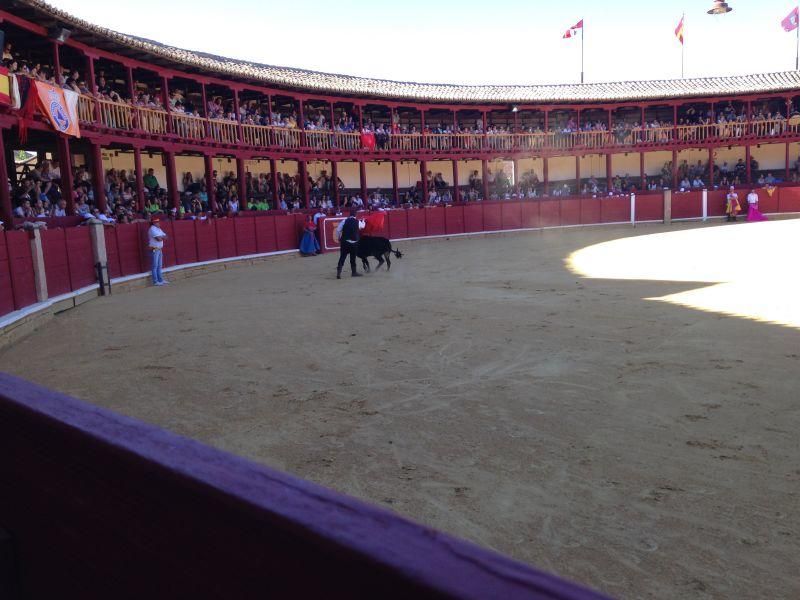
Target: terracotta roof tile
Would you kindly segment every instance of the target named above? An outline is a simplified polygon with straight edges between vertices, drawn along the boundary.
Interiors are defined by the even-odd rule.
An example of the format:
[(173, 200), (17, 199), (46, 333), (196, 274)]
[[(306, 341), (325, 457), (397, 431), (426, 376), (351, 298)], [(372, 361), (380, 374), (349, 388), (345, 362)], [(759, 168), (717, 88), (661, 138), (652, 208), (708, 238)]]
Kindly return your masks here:
[(182, 65), (205, 69), (218, 75), (253, 79), (264, 84), (335, 95), (366, 96), (397, 100), (413, 100), (427, 102), (482, 103), (591, 102), (670, 99), (687, 97), (777, 92), (800, 89), (800, 72), (796, 71), (750, 75), (688, 79), (552, 85), (461, 85), (403, 82), (318, 72), (295, 68), (266, 65), (216, 56), (201, 52), (182, 49), (114, 31), (82, 20), (41, 0), (17, 0), (22, 4), (32, 7), (71, 26), (154, 56), (174, 61), (178, 67)]

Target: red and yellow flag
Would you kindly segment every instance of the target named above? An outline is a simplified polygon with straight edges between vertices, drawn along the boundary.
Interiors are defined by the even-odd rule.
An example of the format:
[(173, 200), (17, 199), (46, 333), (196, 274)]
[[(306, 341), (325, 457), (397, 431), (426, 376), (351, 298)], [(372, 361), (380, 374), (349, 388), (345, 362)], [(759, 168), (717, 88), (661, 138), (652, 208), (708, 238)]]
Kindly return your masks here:
[(679, 41), (683, 46), (684, 42), (684, 17), (682, 17), (678, 25), (675, 30), (675, 34)]
[(47, 118), (56, 131), (69, 135), (80, 137), (80, 132), (77, 111), (78, 94), (70, 90), (66, 90), (41, 81), (35, 81), (38, 108)]

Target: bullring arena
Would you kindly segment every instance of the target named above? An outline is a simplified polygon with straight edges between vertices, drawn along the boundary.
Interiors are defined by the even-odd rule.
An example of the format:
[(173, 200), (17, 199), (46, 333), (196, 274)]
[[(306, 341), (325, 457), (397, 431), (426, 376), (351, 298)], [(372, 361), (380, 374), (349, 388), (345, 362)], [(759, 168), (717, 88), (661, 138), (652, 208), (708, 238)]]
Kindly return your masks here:
[[(163, 112), (165, 130), (143, 131), (159, 119), (159, 111), (84, 93), (80, 140), (54, 134), (44, 116), (29, 114), (29, 148), (61, 161), (61, 187), (74, 186), (88, 173), (93, 207), (129, 209), (98, 181), (131, 162), (140, 207), (156, 201), (143, 191), (142, 173), (153, 164), (163, 207), (138, 220), (76, 226), (84, 217), (2, 216), (10, 226), (0, 238), (0, 369), (0, 415), (0, 479), (10, 484), (0, 501), (0, 597), (168, 597), (602, 598), (797, 598), (800, 496), (798, 383), (800, 298), (794, 264), (800, 237), (800, 189), (792, 181), (799, 148), (797, 72), (720, 83), (641, 101), (641, 114), (663, 115), (705, 104), (724, 113), (729, 102), (748, 116), (735, 128), (670, 122), (661, 133), (629, 127), (624, 139), (604, 130), (589, 134), (521, 133), (525, 120), (604, 111), (622, 124), (629, 99), (589, 85), (591, 97), (553, 101), (507, 98), (495, 104), (435, 97), (430, 108), (384, 89), (388, 119), (408, 117), (412, 103), (423, 131), (426, 112), (477, 112), (509, 133), (395, 133), (383, 149), (343, 131), (249, 124)], [(92, 44), (104, 45), (85, 65), (132, 89), (165, 84), (140, 72), (151, 59), (177, 84), (183, 69), (202, 72), (202, 97), (230, 80), (236, 106), (260, 84), (269, 92), (268, 111), (279, 111), (298, 89), (300, 120), (328, 100), (332, 123), (348, 101), (362, 118), (379, 99), (356, 88), (328, 97), (270, 73), (230, 74), (161, 46), (145, 47), (32, 0), (0, 11), (14, 45), (58, 23), (73, 31), (67, 42), (52, 45), (61, 66)], [(358, 196), (386, 215), (381, 232), (404, 256), (359, 278), (336, 278), (337, 243), (329, 236)], [(746, 158), (736, 190), (742, 203), (753, 188), (766, 222), (723, 221), (727, 193), (717, 162), (735, 163)], [(706, 155), (703, 188), (681, 190), (677, 167), (653, 190), (644, 181), (660, 176), (665, 155), (674, 166)], [(150, 284), (148, 230), (155, 216), (167, 236), (163, 249), (168, 287)], [(178, 170), (199, 167), (209, 208), (190, 220), (193, 191), (178, 184)], [(296, 248), (321, 203), (318, 230), (326, 252), (302, 258)], [(0, 108), (5, 148), (19, 149), (17, 110)], [(302, 205), (298, 210), (249, 210), (248, 201), (279, 203), (277, 191)], [(635, 162), (641, 189), (616, 190), (616, 179)], [(17, 164), (0, 167), (0, 175), (23, 187), (29, 172)], [(430, 166), (447, 166), (446, 189), (425, 183)], [(292, 163), (301, 182), (293, 191), (282, 188), (283, 172)], [(412, 161), (420, 185), (404, 192), (401, 175)], [(331, 189), (307, 179), (312, 169), (334, 174)], [(262, 167), (272, 190), (262, 197), (254, 180)], [(751, 112), (781, 110), (767, 128)], [(233, 185), (216, 179), (231, 160)], [(493, 172), (510, 172), (506, 191)], [(231, 211), (231, 185), (243, 209)], [(129, 65), (116, 69), (110, 47)], [(758, 185), (768, 171), (782, 180)], [(1, 190), (6, 213), (13, 199)], [(565, 96), (587, 87), (564, 86)]]

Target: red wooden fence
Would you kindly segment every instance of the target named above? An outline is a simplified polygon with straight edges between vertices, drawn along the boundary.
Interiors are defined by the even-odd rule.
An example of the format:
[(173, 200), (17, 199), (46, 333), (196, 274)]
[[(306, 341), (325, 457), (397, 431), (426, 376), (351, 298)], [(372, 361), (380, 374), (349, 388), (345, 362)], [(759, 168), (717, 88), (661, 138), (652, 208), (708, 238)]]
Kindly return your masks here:
[[(541, 200), (489, 202), (388, 211), (382, 234), (392, 239), (604, 223), (630, 222), (630, 197), (578, 198), (549, 198)], [(168, 236), (164, 249), (164, 263), (167, 267), (253, 254), (297, 249), (303, 229), (305, 214), (246, 213), (232, 219), (200, 221), (163, 221), (161, 225)], [(49, 297), (79, 289), (96, 282), (89, 227), (42, 230), (42, 242)], [(14, 231), (0, 235), (0, 316), (34, 303), (36, 299), (29, 233)], [(104, 229), (109, 273), (114, 278), (142, 273), (150, 269), (146, 222)], [(800, 212), (800, 187), (776, 188), (771, 194), (762, 188), (758, 191), (762, 213)], [(672, 199), (672, 218), (702, 218), (702, 192), (673, 192)], [(636, 222), (663, 220), (664, 201), (662, 193), (644, 193), (636, 196)], [(708, 191), (707, 210), (710, 217), (724, 215), (726, 190)], [(746, 190), (739, 190), (740, 200), (745, 206)]]

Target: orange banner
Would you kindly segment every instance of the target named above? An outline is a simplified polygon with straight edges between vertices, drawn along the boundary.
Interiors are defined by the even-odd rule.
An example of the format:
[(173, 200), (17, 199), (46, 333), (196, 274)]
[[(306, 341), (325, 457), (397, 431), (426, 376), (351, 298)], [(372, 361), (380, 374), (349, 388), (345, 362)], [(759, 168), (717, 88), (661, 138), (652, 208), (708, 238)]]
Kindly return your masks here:
[(77, 114), (77, 106), (78, 94), (72, 91), (62, 89), (41, 81), (35, 81), (39, 109), (48, 119), (55, 130), (76, 137), (80, 137), (80, 132)]

